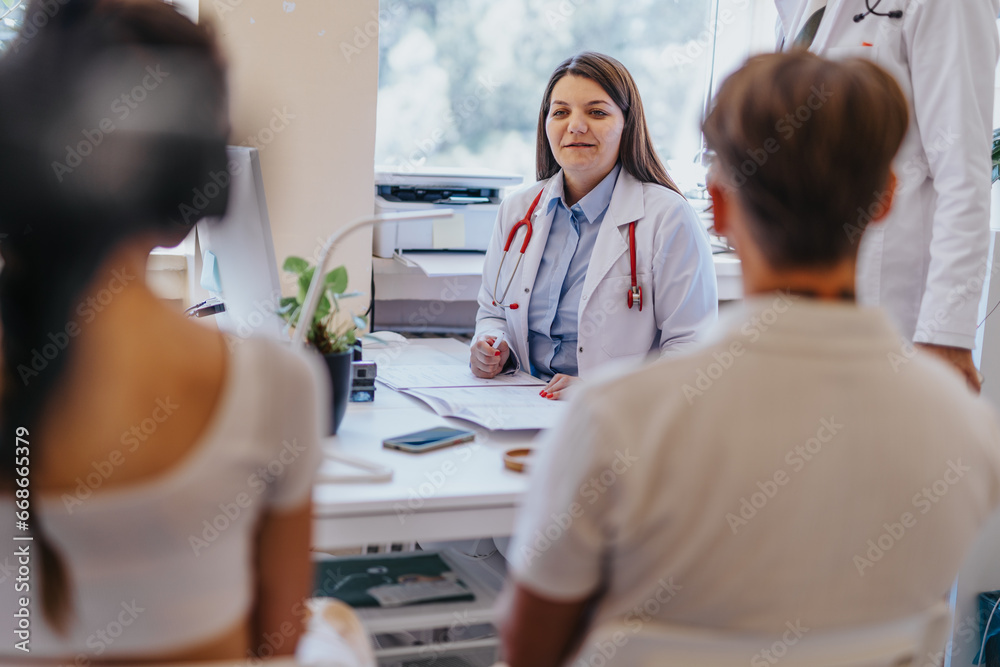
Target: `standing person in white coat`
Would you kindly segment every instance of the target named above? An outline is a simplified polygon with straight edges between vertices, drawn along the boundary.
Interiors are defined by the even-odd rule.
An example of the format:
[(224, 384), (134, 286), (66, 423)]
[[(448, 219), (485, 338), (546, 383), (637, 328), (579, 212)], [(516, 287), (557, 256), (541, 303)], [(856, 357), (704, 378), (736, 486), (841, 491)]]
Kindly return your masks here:
[[(780, 19), (779, 44), (782, 49), (805, 48), (830, 58), (866, 57), (889, 71), (899, 83), (909, 103), (910, 128), (893, 166), (899, 179), (895, 208), (883, 224), (869, 227), (862, 241), (858, 265), (858, 297), (862, 304), (883, 306), (902, 333), (917, 345), (950, 361), (977, 391), (980, 384), (971, 353), (975, 343), (979, 300), (987, 267), (991, 173), (990, 156), (995, 69), (1000, 48), (995, 21), (1000, 10), (999, 0), (775, 0)], [(810, 110), (802, 110), (777, 131), (791, 133), (807, 121)], [(858, 210), (858, 223), (877, 217), (879, 202), (872, 211)], [(862, 223), (844, 229), (849, 234), (860, 234)]]
[[(485, 262), (471, 362), (473, 373), (483, 378), (522, 368), (549, 381), (541, 396), (557, 399), (573, 379), (614, 358), (644, 359), (654, 349), (665, 355), (690, 345), (717, 316), (717, 285), (706, 231), (654, 153), (638, 90), (626, 67), (609, 56), (586, 52), (566, 60), (556, 68), (546, 88), (539, 115), (536, 154), (537, 183), (503, 201)], [(498, 349), (491, 347), (503, 333)]]

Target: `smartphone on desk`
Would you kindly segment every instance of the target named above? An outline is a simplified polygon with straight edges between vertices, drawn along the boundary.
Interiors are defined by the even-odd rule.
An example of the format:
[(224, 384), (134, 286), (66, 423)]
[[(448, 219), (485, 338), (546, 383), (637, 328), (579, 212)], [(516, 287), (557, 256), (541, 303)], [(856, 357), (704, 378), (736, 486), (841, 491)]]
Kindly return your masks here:
[(470, 431), (446, 427), (437, 427), (386, 439), (382, 442), (384, 447), (412, 453), (419, 453), (471, 441), (475, 438), (475, 433)]

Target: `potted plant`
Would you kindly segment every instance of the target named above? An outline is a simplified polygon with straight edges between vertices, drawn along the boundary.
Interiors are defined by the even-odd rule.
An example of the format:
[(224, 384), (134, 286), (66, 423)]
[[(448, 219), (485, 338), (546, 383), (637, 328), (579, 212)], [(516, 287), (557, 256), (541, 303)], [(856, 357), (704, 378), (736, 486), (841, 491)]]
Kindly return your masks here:
[[(332, 392), (331, 434), (335, 434), (344, 416), (349, 398), (352, 378), (351, 367), (358, 329), (367, 327), (367, 320), (361, 316), (341, 317), (340, 299), (359, 296), (360, 292), (347, 293), (348, 275), (345, 266), (339, 266), (323, 276), (323, 291), (305, 338), (323, 357), (330, 372)], [(281, 298), (278, 314), (291, 326), (297, 327), (307, 292), (316, 268), (302, 258), (289, 255), (282, 266), (283, 270), (295, 276), (297, 280), (297, 295)]]

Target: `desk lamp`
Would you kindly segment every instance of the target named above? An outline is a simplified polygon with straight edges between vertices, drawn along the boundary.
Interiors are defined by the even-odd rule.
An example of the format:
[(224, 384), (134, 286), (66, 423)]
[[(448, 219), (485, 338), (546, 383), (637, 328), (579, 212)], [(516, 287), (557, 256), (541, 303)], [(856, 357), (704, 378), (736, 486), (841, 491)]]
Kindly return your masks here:
[[(432, 220), (447, 220), (455, 217), (453, 209), (384, 214), (362, 217), (352, 221), (329, 236), (321, 249), (313, 276), (306, 294), (298, 322), (311, 322), (314, 312), (318, 306), (325, 267), (334, 247), (343, 237), (361, 228), (388, 221), (397, 222), (410, 222)], [(371, 482), (392, 480), (393, 469), (365, 460), (340, 454), (326, 453), (324, 457), (361, 470), (366, 474), (346, 476), (323, 476), (320, 481), (335, 482)], [(305, 347), (308, 326), (297, 326), (292, 341), (293, 349)]]

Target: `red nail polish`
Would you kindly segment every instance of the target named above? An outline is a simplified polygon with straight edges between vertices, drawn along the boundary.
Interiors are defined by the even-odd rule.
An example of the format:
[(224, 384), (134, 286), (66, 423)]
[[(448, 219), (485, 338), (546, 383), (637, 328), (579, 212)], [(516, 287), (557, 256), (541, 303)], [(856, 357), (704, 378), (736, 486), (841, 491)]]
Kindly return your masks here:
[(501, 352), (500, 351), (496, 351), (494, 356), (500, 356), (501, 354)]

